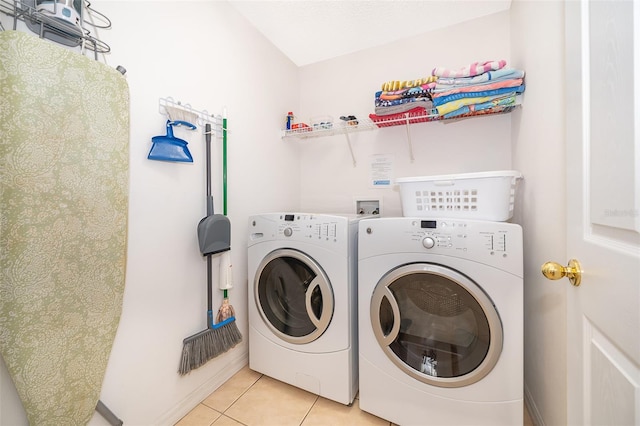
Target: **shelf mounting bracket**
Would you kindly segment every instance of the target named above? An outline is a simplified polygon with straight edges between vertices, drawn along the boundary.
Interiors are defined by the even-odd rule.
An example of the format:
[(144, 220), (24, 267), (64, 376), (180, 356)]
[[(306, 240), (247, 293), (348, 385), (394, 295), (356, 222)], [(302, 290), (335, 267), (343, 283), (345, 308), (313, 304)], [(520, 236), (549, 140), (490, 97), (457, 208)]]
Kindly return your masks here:
[(349, 136), (349, 132), (345, 132), (345, 136), (347, 140), (347, 142), (351, 155), (352, 159), (353, 167), (356, 167), (356, 161), (352, 146)]
[(405, 116), (406, 120), (405, 127), (407, 135), (408, 146), (410, 159), (411, 162), (414, 162), (414, 156), (413, 152), (411, 136), (410, 131), (410, 124), (409, 115), (408, 112)]

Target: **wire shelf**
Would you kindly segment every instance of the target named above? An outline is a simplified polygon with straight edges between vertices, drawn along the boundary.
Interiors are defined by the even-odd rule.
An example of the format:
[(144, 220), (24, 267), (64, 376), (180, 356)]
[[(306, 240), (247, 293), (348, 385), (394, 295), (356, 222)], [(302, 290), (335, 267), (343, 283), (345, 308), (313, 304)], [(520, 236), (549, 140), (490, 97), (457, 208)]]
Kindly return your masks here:
[(407, 112), (383, 116), (371, 114), (365, 119), (358, 118), (356, 125), (343, 124), (343, 122), (330, 128), (305, 127), (282, 131), (282, 138), (296, 138), (301, 139), (326, 136), (338, 135), (386, 127), (410, 125), (419, 123), (434, 122), (453, 122), (468, 118), (491, 115), (502, 114), (511, 112), (521, 104), (518, 103), (514, 105), (501, 106), (448, 118), (439, 115), (435, 109), (429, 110), (423, 110), (416, 112)]
[(363, 119), (358, 118), (356, 122), (341, 122), (337, 124), (332, 123), (331, 127), (313, 127), (311, 126), (287, 130), (283, 130), (282, 137), (293, 137), (301, 139), (316, 137), (327, 136), (340, 135), (368, 130), (372, 130), (376, 128), (376, 126), (371, 119), (367, 118)]
[(427, 122), (453, 122), (475, 117), (509, 113), (522, 104), (518, 98), (515, 105), (501, 106), (465, 114), (449, 118), (439, 115), (436, 109), (412, 111), (385, 116), (370, 114), (368, 118), (344, 122), (340, 122), (337, 126), (332, 123), (329, 128), (325, 122), (323, 126), (315, 127), (309, 126), (282, 131), (282, 139), (303, 139), (337, 135), (345, 135), (354, 167), (357, 163), (349, 134), (366, 130), (371, 130), (384, 127), (405, 126), (410, 160), (414, 161), (413, 149), (411, 137), (409, 130), (410, 125)]

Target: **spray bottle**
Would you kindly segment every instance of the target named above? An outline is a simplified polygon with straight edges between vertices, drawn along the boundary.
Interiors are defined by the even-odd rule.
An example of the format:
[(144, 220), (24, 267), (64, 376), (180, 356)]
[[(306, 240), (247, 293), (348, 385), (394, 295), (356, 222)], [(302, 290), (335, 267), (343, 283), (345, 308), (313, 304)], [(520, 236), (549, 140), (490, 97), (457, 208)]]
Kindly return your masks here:
[(286, 130), (290, 130), (293, 123), (294, 117), (293, 112), (288, 112), (287, 115), (286, 126)]

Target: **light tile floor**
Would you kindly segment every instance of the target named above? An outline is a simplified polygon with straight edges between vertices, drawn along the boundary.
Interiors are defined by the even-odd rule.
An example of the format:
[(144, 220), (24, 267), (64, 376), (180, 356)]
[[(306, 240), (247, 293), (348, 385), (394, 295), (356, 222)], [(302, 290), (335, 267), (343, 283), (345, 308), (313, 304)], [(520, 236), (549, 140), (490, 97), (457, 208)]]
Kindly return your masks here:
[[(341, 426), (393, 426), (390, 422), (360, 410), (358, 396), (350, 407), (324, 398), (250, 370), (247, 366), (242, 369), (209, 396), (178, 422), (175, 426), (258, 426), (262, 425), (293, 426)], [(524, 415), (524, 426), (534, 426), (526, 409)]]

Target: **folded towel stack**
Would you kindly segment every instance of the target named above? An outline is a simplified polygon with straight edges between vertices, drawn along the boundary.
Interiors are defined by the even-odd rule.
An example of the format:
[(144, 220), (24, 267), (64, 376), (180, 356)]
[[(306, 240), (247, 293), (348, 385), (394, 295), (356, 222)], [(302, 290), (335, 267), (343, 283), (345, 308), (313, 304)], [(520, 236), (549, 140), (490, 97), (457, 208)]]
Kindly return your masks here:
[(437, 67), (432, 71), (432, 75), (438, 77), (434, 87), (429, 92), (438, 115), (443, 118), (450, 118), (487, 113), (505, 112), (513, 108), (517, 102), (517, 98), (525, 91), (524, 71), (506, 68), (506, 61), (477, 62), (458, 70), (453, 70)]
[(437, 77), (433, 76), (407, 81), (392, 81), (383, 83), (381, 91), (376, 92), (375, 97), (375, 115), (386, 116), (401, 113), (418, 108), (425, 110), (431, 110), (433, 106), (429, 92), (435, 85)]
[(518, 102), (518, 98), (525, 90), (524, 71), (506, 68), (506, 60), (477, 62), (457, 70), (437, 67), (432, 70), (431, 76), (417, 80), (384, 82), (382, 90), (375, 93), (375, 114), (370, 114), (370, 118), (379, 125), (393, 125), (392, 121), (410, 118), (410, 123), (494, 113), (506, 112), (512, 109)]

